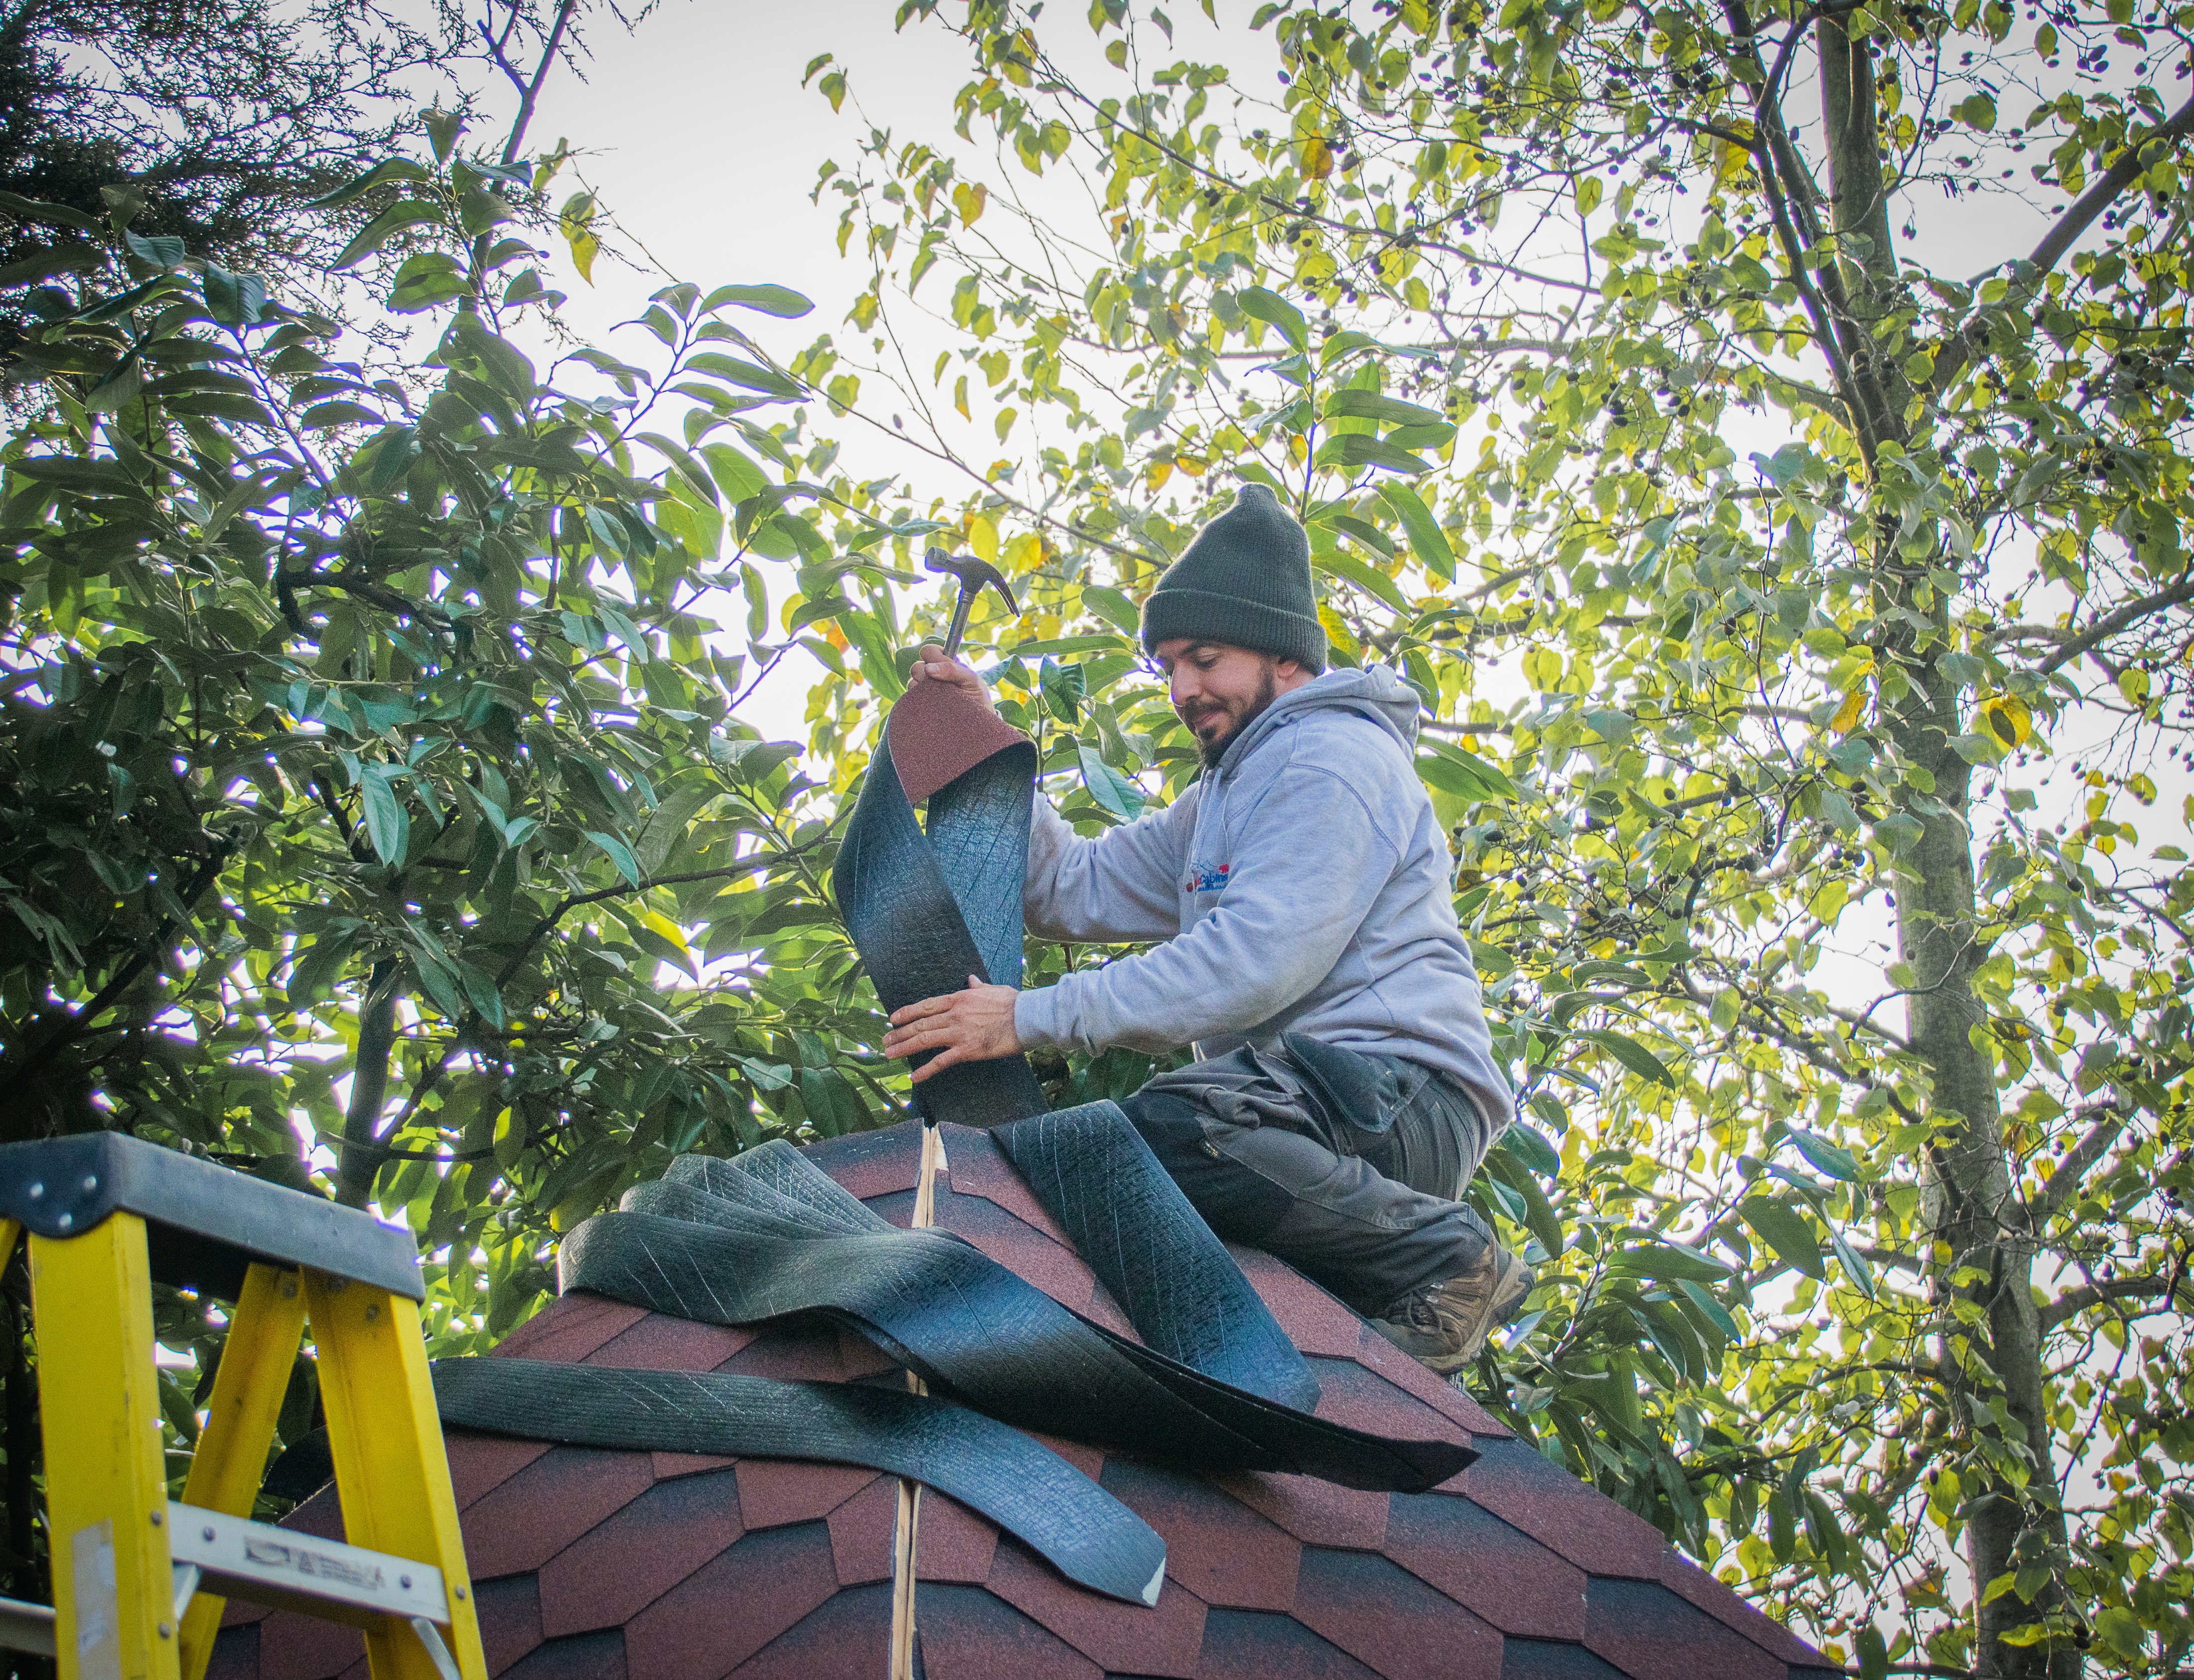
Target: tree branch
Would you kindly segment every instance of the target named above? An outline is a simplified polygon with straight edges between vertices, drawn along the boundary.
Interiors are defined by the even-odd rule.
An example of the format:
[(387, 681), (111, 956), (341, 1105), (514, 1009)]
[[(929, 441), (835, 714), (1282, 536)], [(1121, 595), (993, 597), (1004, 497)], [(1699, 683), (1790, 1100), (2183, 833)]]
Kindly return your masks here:
[[(2017, 291), (2019, 302), (2031, 295), (2042, 279), (2064, 257), (2083, 233), (2128, 187), (2146, 171), (2155, 148), (2194, 135), (2194, 98), (2190, 98), (2166, 123), (2142, 140), (2128, 145), (2103, 175), (2076, 200), (2025, 259), (2028, 268)], [(1931, 401), (1938, 400), (1962, 374), (1972, 358), (1979, 323), (1970, 319), (1938, 354), (1928, 394)]]
[(508, 165), (515, 160), (531, 121), (539, 94), (559, 50), (561, 39), (576, 9), (577, 0), (562, 0), (531, 81), (525, 85), (520, 102), (503, 150), (502, 162)]
[(2041, 1309), (2041, 1327), (2045, 1333), (2093, 1306), (2112, 1300), (2169, 1296), (2176, 1287), (2176, 1278), (2162, 1274), (2147, 1274), (2137, 1277), (2112, 1280), (2076, 1287)]
[(2056, 653), (2040, 667), (2043, 674), (2051, 673), (2080, 659), (2112, 636), (2157, 612), (2194, 599), (2194, 572), (2175, 584), (2130, 602), (2093, 622), (2087, 630), (2060, 642)]
[(2059, 1162), (2029, 1205), (2030, 1217), (2036, 1230), (2064, 1206), (2088, 1171), (2107, 1151), (2136, 1111), (2131, 1102), (2114, 1101), (2080, 1111), (2076, 1119), (2089, 1114), (2100, 1115)]

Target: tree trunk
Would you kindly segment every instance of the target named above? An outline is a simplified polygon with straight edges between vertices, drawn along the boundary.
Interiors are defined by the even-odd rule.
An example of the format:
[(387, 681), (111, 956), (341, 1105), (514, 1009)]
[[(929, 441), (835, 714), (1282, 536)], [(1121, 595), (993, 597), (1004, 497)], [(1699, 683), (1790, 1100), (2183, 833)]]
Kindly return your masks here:
[[(1883, 721), (1902, 759), (1933, 779), (1932, 791), (1906, 786), (1901, 802), (1922, 830), (1898, 872), (1897, 929), (1900, 955), (1913, 971), (1907, 1005), (1909, 1043), (1931, 1082), (1926, 1117), (1950, 1127), (1929, 1152), (1923, 1182), (1924, 1239), (1950, 1256), (1936, 1284), (1945, 1312), (1938, 1361), (1970, 1435), (2030, 1463), (2025, 1484), (1989, 1473), (1977, 1455), (1965, 1484), (1966, 1545), (1977, 1601), (1993, 1580), (2025, 1563), (2064, 1564), (2067, 1534), (2052, 1458), (2039, 1313), (2031, 1289), (2034, 1249), (2006, 1148), (1985, 1010), (1973, 993), (1973, 975), (1986, 952), (1981, 940), (1970, 826), (1971, 768), (1952, 745), (1963, 732), (1961, 689), (1939, 667), (1954, 644), (1940, 550), (1931, 544), (1912, 561), (1899, 551), (1900, 519), (1887, 509), (1873, 532), (1877, 613), (1915, 612), (1929, 633), (1901, 628), (1885, 642)], [(1871, 43), (1835, 19), (1816, 25), (1835, 233), (1852, 241), (1838, 265), (1852, 365), (1879, 436), (1912, 446), (1911, 386), (1903, 372), (1906, 334), (1882, 324), (1908, 308), (1891, 240)], [(2053, 1580), (2028, 1602), (2012, 1592), (1977, 1606), (1978, 1672), (2030, 1680), (2078, 1680), (2079, 1651), (2005, 1644), (2002, 1637), (2061, 1602)], [(1954, 1300), (1978, 1309), (1979, 1322), (1967, 1326), (1952, 1311)], [(1898, 675), (1910, 687), (1892, 699)]]

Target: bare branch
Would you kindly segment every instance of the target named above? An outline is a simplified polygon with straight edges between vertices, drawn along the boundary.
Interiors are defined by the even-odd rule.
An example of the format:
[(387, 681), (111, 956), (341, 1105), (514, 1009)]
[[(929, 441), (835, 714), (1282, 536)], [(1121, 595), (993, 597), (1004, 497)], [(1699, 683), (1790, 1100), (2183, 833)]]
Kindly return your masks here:
[(2163, 1274), (2147, 1274), (2137, 1277), (2111, 1280), (2076, 1287), (2041, 1309), (2041, 1326), (2046, 1333), (2085, 1310), (2105, 1302), (2168, 1296), (2174, 1291), (2175, 1279)]
[(2100, 1116), (2059, 1163), (2030, 1205), (2030, 1216), (2037, 1229), (2070, 1199), (2088, 1172), (2107, 1151), (2135, 1113), (2134, 1105), (2120, 1098), (2076, 1112), (2076, 1119), (2092, 1114)]

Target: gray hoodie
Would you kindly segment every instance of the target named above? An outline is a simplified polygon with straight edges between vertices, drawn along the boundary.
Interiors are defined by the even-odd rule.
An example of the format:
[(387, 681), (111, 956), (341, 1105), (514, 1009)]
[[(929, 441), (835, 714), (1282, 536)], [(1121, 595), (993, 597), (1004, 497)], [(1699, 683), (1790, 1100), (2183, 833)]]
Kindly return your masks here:
[(1513, 1118), (1513, 1097), (1493, 1059), (1479, 982), (1452, 906), (1451, 855), (1414, 764), (1418, 696), (1387, 668), (1338, 669), (1280, 697), (1230, 745), (1221, 762), (1172, 805), (1091, 839), (1079, 837), (1041, 796), (1036, 799), (1024, 902), (1027, 925), (1046, 938), (1082, 941), (1165, 941), (1147, 951), (1020, 994), (1014, 1018), (1024, 1043), (1094, 1053), (1118, 1044), (1156, 1053), (1192, 1042), (1200, 1058), (1272, 1042), (1290, 1029), (1358, 1050), (1423, 1062), (1457, 1079), (1476, 1099), (1494, 1136)]

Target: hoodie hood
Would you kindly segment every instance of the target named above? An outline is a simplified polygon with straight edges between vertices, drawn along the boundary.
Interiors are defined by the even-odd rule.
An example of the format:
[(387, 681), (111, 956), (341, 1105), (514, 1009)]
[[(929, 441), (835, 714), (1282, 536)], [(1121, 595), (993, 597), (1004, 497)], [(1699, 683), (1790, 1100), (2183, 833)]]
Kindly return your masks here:
[(1280, 696), (1252, 722), (1228, 747), (1215, 773), (1227, 775), (1274, 730), (1303, 712), (1329, 709), (1351, 711), (1384, 728), (1407, 755), (1413, 757), (1422, 703), (1418, 693), (1390, 668), (1376, 665), (1360, 669), (1333, 668), (1308, 683)]

